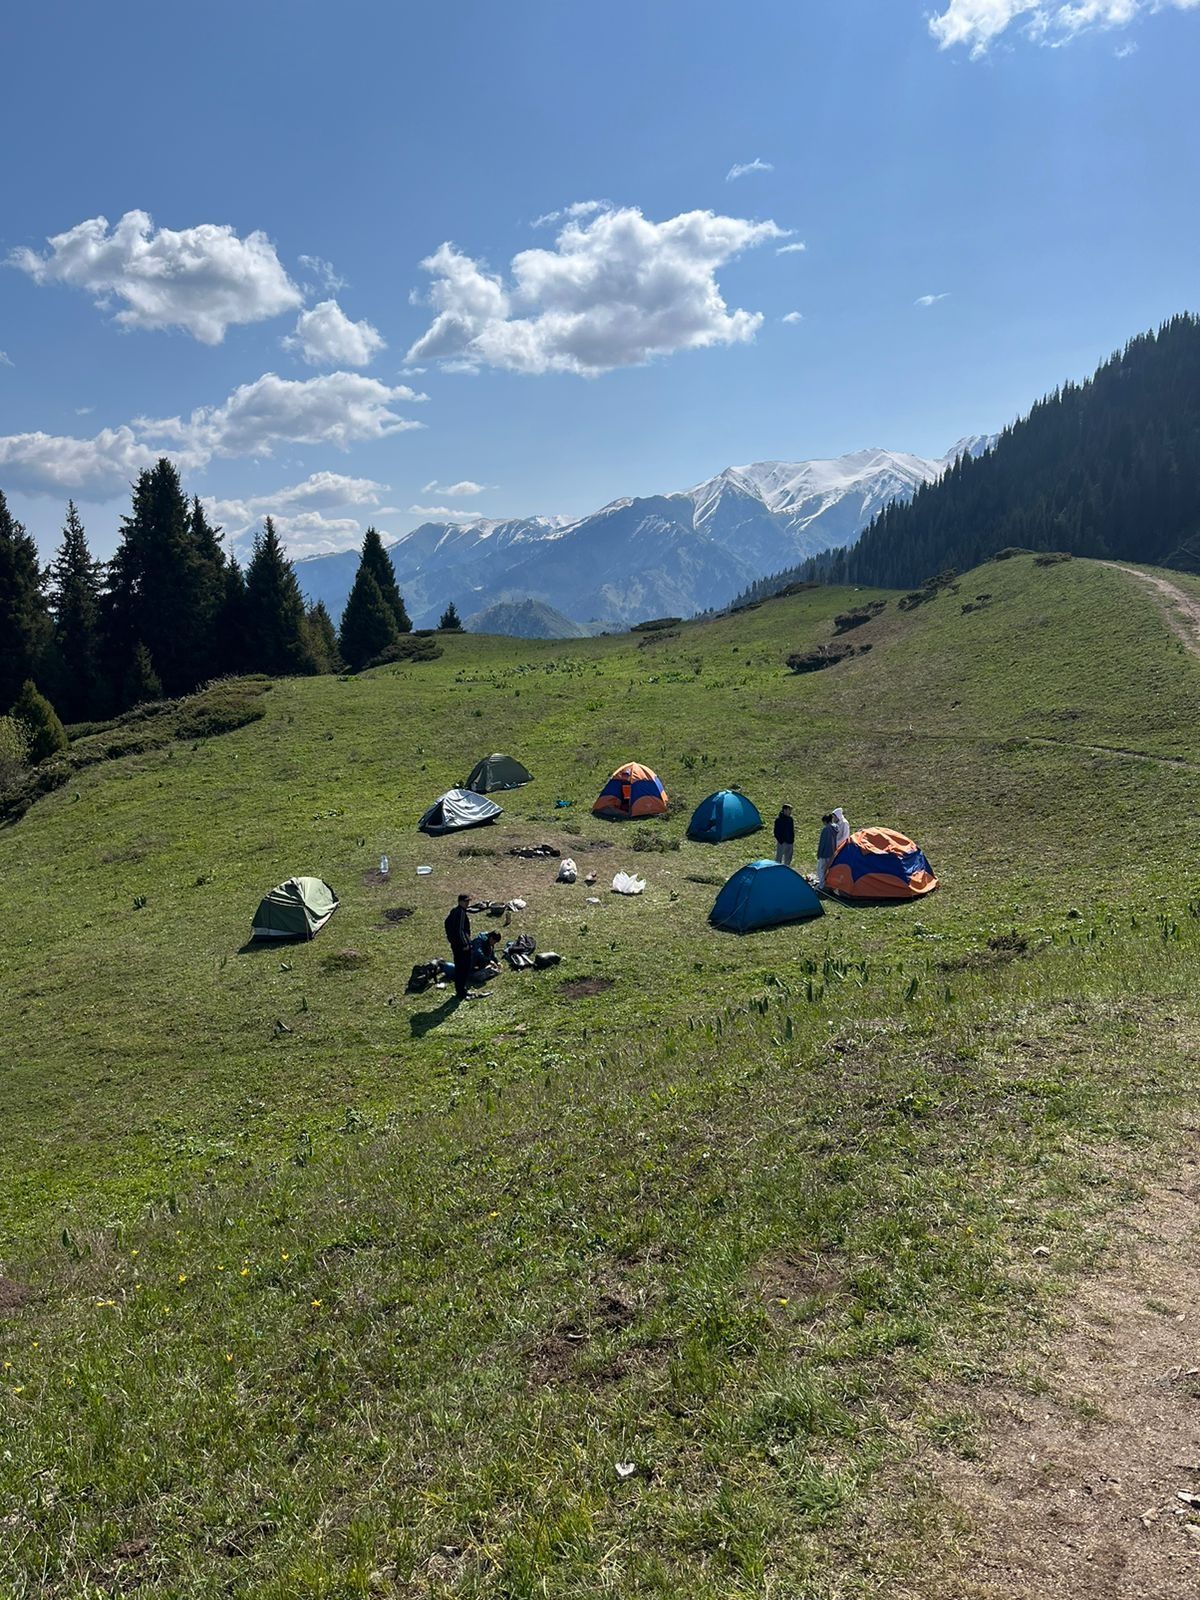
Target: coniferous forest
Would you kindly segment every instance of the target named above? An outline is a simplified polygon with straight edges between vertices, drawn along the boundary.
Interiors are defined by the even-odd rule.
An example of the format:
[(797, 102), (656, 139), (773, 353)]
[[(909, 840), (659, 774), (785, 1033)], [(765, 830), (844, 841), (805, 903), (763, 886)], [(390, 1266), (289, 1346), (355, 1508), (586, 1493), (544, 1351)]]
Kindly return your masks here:
[(853, 546), (817, 556), (748, 590), (739, 601), (758, 599), (793, 581), (847, 582), (878, 587), (911, 588), (945, 569), (967, 570), (1006, 548), (1015, 547), (1200, 570), (1200, 317), (1184, 314), (1133, 340), (1084, 383), (1065, 385), (1036, 404), (1025, 417), (1006, 428), (985, 455), (960, 458), (941, 479), (920, 488), (909, 503), (893, 503), (875, 518)]
[(34, 540), (11, 514), (0, 491), (0, 719), (11, 709), (29, 730), (39, 705), (67, 724), (111, 717), (139, 703), (187, 694), (206, 682), (234, 674), (317, 674), (364, 666), (412, 628), (386, 552), (374, 528), (365, 536), (359, 582), (373, 610), (367, 629), (350, 616), (339, 637), (324, 603), (306, 607), (291, 564), (269, 516), (257, 535), (245, 570), (223, 545), (221, 530), (210, 523), (199, 497), (187, 498), (174, 463), (164, 458), (138, 476), (113, 558), (105, 564), (93, 559), (75, 503), (67, 506), (60, 545), (51, 564), (43, 570)]

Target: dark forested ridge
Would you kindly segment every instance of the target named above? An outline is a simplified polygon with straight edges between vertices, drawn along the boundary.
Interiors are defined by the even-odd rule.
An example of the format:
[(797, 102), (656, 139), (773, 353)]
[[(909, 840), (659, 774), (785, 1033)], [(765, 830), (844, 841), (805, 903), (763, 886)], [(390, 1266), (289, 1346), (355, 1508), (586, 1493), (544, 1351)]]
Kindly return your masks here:
[(824, 554), (752, 587), (741, 600), (759, 598), (793, 581), (816, 580), (909, 588), (948, 568), (967, 570), (1009, 546), (1200, 569), (1200, 317), (1180, 314), (1155, 331), (1137, 337), (1081, 384), (1069, 383), (1035, 404), (1027, 416), (1007, 427), (986, 454), (961, 457), (940, 479), (918, 489), (909, 504), (893, 503), (875, 518), (852, 547)]

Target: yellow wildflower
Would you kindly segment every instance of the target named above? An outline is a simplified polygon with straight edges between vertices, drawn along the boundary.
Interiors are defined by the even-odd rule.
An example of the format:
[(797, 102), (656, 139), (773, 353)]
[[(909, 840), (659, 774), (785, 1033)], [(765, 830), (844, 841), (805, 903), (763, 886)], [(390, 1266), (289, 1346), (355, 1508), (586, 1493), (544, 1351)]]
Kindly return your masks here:
[(289, 1260), (289, 1254), (286, 1252), (281, 1252), (281, 1260), (285, 1262)]
[(250, 1274), (250, 1269), (248, 1266), (244, 1266), (240, 1272), (240, 1276), (244, 1277)]
[(181, 1273), (178, 1278), (178, 1283), (181, 1285), (187, 1282), (187, 1274)]
[(313, 1299), (310, 1304), (313, 1309), (319, 1309), (322, 1304), (322, 1299)]

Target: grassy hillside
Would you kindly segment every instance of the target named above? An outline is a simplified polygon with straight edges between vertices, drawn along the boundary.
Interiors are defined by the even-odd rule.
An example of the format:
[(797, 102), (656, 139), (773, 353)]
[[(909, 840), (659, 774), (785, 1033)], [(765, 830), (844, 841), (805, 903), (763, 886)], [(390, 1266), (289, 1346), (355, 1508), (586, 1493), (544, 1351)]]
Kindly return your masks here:
[[(1104, 566), (993, 563), (910, 613), (888, 607), (852, 638), (873, 650), (832, 670), (795, 678), (783, 658), (829, 637), (834, 615), (871, 596), (823, 590), (658, 635), (542, 643), (450, 635), (438, 662), (272, 687), (255, 726), (90, 768), (0, 836), (0, 1013), (6, 1017), (6, 1137), (0, 1146), (0, 1344), (3, 1348), (0, 1574), (13, 1594), (498, 1595), (855, 1595), (881, 1592), (950, 1535), (919, 1466), (923, 1451), (970, 1445), (970, 1376), (1049, 1304), (1119, 1201), (1193, 1089), (1200, 757), (1193, 713), (1200, 674), (1140, 587)], [(736, 782), (770, 815), (787, 798), (801, 820), (801, 859), (829, 805), (909, 831), (927, 850), (944, 888), (921, 906), (853, 910), (738, 940), (705, 923), (717, 886), (760, 842), (701, 847), (682, 838), (693, 804)], [(441, 920), (457, 889), (529, 902), (515, 924), (565, 959), (547, 974), (504, 975), (474, 1007), (402, 992), (412, 963), (442, 952)], [(429, 841), (413, 827), (422, 808), (490, 749), (510, 749), (536, 773), (495, 828)], [(343, 907), (314, 944), (241, 953), (261, 891), (299, 871), (325, 876)], [(608, 771), (628, 757), (654, 764), (674, 801), (665, 821), (614, 827), (587, 812)], [(598, 904), (507, 849), (545, 838), (599, 873)], [(648, 878), (636, 901), (606, 892), (622, 866)], [(386, 850), (391, 882), (365, 882)]]

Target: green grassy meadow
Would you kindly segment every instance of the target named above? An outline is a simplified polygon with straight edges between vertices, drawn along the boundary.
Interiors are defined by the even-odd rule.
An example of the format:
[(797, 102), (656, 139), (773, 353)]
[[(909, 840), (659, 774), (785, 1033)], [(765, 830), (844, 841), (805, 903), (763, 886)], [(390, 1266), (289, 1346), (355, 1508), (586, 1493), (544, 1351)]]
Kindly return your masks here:
[[(450, 635), (437, 662), (273, 685), (253, 725), (87, 768), (0, 834), (4, 1127), (0, 1160), (0, 1593), (6, 1596), (673, 1596), (843, 1600), (921, 1586), (962, 1533), (927, 1471), (935, 1451), (974, 1449), (971, 1386), (1057, 1302), (1164, 1154), (1197, 1089), (1195, 964), (1200, 942), (1200, 672), (1140, 585), (1099, 563), (990, 563), (912, 612), (887, 608), (850, 638), (873, 649), (829, 671), (794, 677), (783, 660), (830, 637), (833, 616), (874, 596), (826, 589), (655, 634), (544, 643)], [(768, 823), (786, 798), (798, 815), (797, 866), (809, 867), (822, 810), (898, 827), (921, 842), (943, 885), (923, 904), (829, 909), (820, 921), (734, 938), (705, 921), (719, 884), (745, 860), (772, 852)], [(556, 970), (501, 976), (477, 1005), (403, 992), (413, 963), (445, 953), (440, 922), (457, 891), (529, 902), (512, 925), (564, 957)], [(423, 808), (491, 749), (511, 750), (536, 774), (493, 827), (432, 840), (414, 828)], [(294, 872), (325, 876), (343, 905), (314, 943), (242, 952), (259, 895)], [(614, 826), (588, 810), (610, 770), (627, 758), (653, 765), (673, 800), (667, 819)], [(710, 790), (736, 783), (757, 801), (768, 830), (715, 848), (683, 838), (690, 810)], [(555, 885), (556, 863), (512, 859), (509, 847), (547, 840), (578, 860), (580, 883)], [(621, 867), (648, 880), (637, 900), (607, 890)], [(564, 988), (582, 978), (612, 985), (579, 998)], [(386, 851), (391, 881), (367, 881)]]

